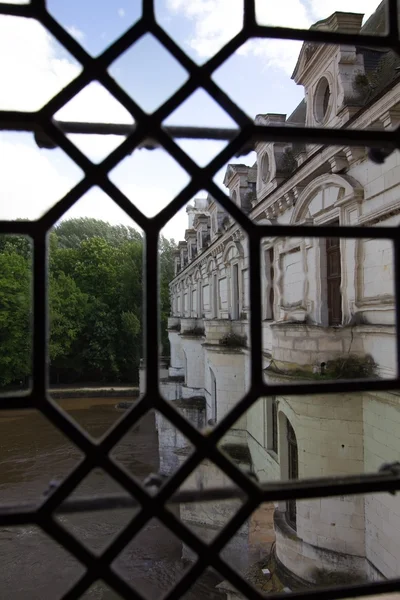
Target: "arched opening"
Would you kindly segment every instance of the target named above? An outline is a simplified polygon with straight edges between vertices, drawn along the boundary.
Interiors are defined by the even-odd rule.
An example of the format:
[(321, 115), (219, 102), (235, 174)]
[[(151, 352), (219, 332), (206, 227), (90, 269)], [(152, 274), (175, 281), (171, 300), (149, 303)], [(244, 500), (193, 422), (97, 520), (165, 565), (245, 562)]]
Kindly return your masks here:
[[(298, 479), (298, 449), (296, 436), (293, 428), (288, 419), (286, 419), (286, 427), (287, 449), (288, 454), (287, 455), (288, 479)], [(296, 499), (291, 499), (286, 501), (286, 514), (287, 520), (291, 527), (296, 530), (297, 522), (297, 518)]]

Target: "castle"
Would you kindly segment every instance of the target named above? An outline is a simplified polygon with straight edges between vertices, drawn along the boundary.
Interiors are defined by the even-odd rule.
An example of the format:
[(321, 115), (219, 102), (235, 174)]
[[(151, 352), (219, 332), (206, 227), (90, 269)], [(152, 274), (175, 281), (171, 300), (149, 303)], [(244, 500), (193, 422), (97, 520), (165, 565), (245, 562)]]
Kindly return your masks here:
[[(396, 374), (395, 313), (392, 246), (389, 240), (347, 239), (264, 238), (262, 255), (263, 357), (266, 382), (283, 382), (323, 378), (392, 377)], [(175, 255), (175, 276), (170, 285), (172, 314), (169, 320), (170, 366), (164, 368), (161, 385), (163, 395), (172, 402), (198, 427), (214, 426), (245, 394), (250, 381), (249, 334), (249, 261), (247, 236), (211, 196), (188, 205), (188, 227)], [(260, 398), (224, 439), (224, 448), (242, 465), (251, 470), (261, 481), (377, 472), (382, 463), (397, 461), (400, 449), (400, 399), (397, 393), (378, 392), (319, 396)], [(400, 224), (400, 153), (392, 152), (381, 165), (370, 161), (365, 147), (332, 147), (274, 142), (257, 143), (255, 165), (229, 164), (224, 181), (229, 196), (255, 223), (365, 225), (381, 227)], [(295, 586), (319, 584), (327, 574), (354, 581), (396, 577), (400, 568), (400, 503), (398, 497), (385, 494), (278, 503), (258, 514), (258, 529), (250, 523), (246, 536), (259, 531), (259, 544), (275, 542), (274, 550), (277, 567)], [(280, 113), (257, 115), (256, 123), (289, 127), (304, 126), (361, 129), (393, 129), (400, 125), (400, 58), (392, 52), (365, 47), (303, 44), (292, 78), (305, 89), (304, 99), (289, 117)], [(363, 15), (337, 12), (312, 27), (322, 30), (377, 34), (384, 30), (385, 7), (383, 2), (363, 26)], [(160, 435), (164, 435), (165, 472), (176, 467), (185, 452), (185, 441), (159, 417), (157, 423)], [(181, 515), (184, 520), (212, 525), (211, 517), (184, 506)]]

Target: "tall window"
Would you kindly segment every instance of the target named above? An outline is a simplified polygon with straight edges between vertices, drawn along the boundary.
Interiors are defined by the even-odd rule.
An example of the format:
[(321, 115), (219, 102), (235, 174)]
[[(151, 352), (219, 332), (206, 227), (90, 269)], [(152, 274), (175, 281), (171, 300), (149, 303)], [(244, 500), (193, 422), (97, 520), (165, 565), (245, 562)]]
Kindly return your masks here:
[(212, 285), (212, 312), (213, 318), (217, 318), (218, 316), (218, 278), (216, 273), (213, 274)]
[(203, 294), (202, 287), (202, 280), (198, 278), (197, 283), (197, 316), (198, 318), (202, 318), (202, 314), (203, 310), (202, 305), (202, 292)]
[(277, 409), (277, 404), (276, 397), (269, 397), (265, 399), (266, 427), (266, 434), (265, 447), (269, 450), (277, 454), (278, 452), (278, 432)]
[[(342, 321), (342, 307), (341, 284), (341, 263), (340, 238), (326, 238), (326, 264), (327, 294), (328, 320), (329, 326), (341, 325)], [(339, 222), (336, 222), (331, 225), (339, 225)]]
[[(289, 479), (298, 479), (298, 450), (296, 436), (292, 426), (288, 420), (287, 423), (287, 432), (288, 454), (288, 475)], [(296, 500), (292, 499), (287, 501), (287, 509), (286, 511), (288, 523), (296, 530), (297, 524), (297, 519)]]
[(215, 423), (217, 422), (217, 387), (216, 378), (214, 373), (212, 369), (210, 367), (211, 385), (211, 400), (212, 418)]
[(184, 350), (182, 350), (183, 354), (184, 364), (184, 383), (187, 384), (187, 377), (188, 371), (187, 362), (187, 358), (186, 354)]
[(232, 320), (239, 320), (239, 273), (238, 264), (232, 265)]
[(274, 320), (274, 305), (275, 301), (274, 290), (274, 276), (275, 278), (274, 269), (274, 248), (272, 247), (268, 249), (266, 256), (267, 266), (267, 290), (268, 288), (267, 303), (266, 318), (270, 320)]

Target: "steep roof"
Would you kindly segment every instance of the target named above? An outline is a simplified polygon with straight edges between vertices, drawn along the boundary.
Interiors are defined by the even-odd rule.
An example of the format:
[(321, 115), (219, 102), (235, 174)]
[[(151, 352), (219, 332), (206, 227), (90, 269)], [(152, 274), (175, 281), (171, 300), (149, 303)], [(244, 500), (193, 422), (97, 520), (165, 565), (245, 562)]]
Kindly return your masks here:
[(256, 183), (257, 181), (257, 162), (255, 162), (253, 166), (249, 169), (247, 179), (249, 183)]
[[(392, 50), (385, 51), (367, 47), (359, 46), (356, 51), (363, 55), (366, 75), (366, 80), (362, 83), (362, 100), (359, 104), (363, 105), (370, 101), (387, 87), (399, 80), (400, 74), (397, 69), (400, 65), (400, 57)], [(385, 34), (387, 30), (386, 9), (386, 0), (383, 0), (361, 29), (360, 34), (377, 35), (381, 35)], [(399, 17), (400, 15), (400, 4), (399, 6)]]
[(380, 34), (386, 34), (386, 0), (383, 0), (376, 10), (369, 18), (363, 26), (360, 33), (371, 35)]
[(296, 108), (288, 118), (286, 123), (301, 124), (305, 124), (306, 120), (306, 103), (304, 97), (302, 100)]

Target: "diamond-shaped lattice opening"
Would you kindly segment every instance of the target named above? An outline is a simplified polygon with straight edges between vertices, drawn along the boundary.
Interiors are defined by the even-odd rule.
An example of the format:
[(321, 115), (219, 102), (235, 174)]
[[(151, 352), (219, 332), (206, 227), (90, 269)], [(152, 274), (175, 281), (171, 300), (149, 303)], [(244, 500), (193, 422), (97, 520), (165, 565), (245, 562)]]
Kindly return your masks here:
[(257, 188), (257, 156), (251, 142), (246, 142), (241, 152), (239, 157), (232, 157), (228, 163), (221, 167), (213, 178), (213, 180), (218, 186), (245, 214), (249, 214), (252, 210), (257, 202), (257, 198), (256, 194)]
[[(186, 460), (193, 450), (192, 446), (185, 436), (180, 432), (178, 428), (159, 412), (151, 410), (134, 425), (113, 448), (111, 456), (131, 474), (140, 480), (146, 480), (151, 485), (154, 479), (148, 476), (159, 474), (159, 484), (163, 484), (166, 478), (173, 475)], [(171, 399), (172, 403), (177, 409), (180, 402)], [(182, 416), (187, 416), (184, 410)]]
[[(2, 91), (0, 102), (0, 108), (4, 110), (26, 110), (31, 111), (39, 109), (70, 82), (80, 74), (81, 67), (51, 34), (37, 20), (0, 15), (0, 47), (1, 55), (7, 58), (2, 61), (1, 71)], [(29, 164), (29, 160), (24, 162), (25, 165)]]
[(144, 597), (152, 600), (160, 597), (170, 590), (184, 575), (190, 565), (182, 558), (183, 549), (181, 540), (179, 539), (157, 519), (152, 519), (133, 539), (113, 563), (113, 569), (130, 585), (142, 593)]
[[(211, 128), (215, 127), (222, 128), (236, 128), (236, 124), (229, 116), (209, 94), (202, 89), (198, 89), (171, 114), (163, 123), (164, 126), (185, 126)], [(201, 140), (176, 140), (176, 143), (200, 166), (205, 166), (227, 146), (227, 141), (212, 141), (203, 139)]]
[(92, 551), (98, 554), (106, 548), (129, 522), (137, 512), (138, 506), (126, 506), (132, 497), (113, 479), (101, 469), (94, 469), (79, 485), (68, 498), (68, 502), (77, 502), (92, 498), (107, 497), (120, 498), (124, 508), (106, 509), (95, 511), (71, 513), (64, 512), (62, 507), (57, 510), (57, 519), (67, 530)]
[[(54, 115), (55, 119), (62, 121), (72, 121), (84, 123), (100, 123), (133, 125), (134, 121), (129, 112), (98, 82), (92, 82), (76, 95)], [(100, 162), (125, 140), (126, 135), (99, 135), (77, 134), (68, 134), (68, 138), (93, 162)]]
[(181, 596), (185, 600), (200, 600), (204, 598), (207, 598), (211, 600), (226, 600), (226, 592), (222, 591), (220, 587), (224, 580), (222, 576), (214, 570), (208, 567), (201, 576), (197, 579), (186, 593)]
[(275, 559), (273, 554), (276, 537), (274, 526), (274, 518), (275, 504), (261, 504), (249, 517), (227, 543), (220, 554), (221, 558), (248, 582), (262, 592), (270, 591), (282, 591), (283, 585), (272, 566)]
[[(66, 30), (74, 38), (90, 53), (95, 56), (102, 52), (138, 20), (141, 16), (141, 2), (131, 2), (118, 4), (111, 0), (102, 1), (101, 10), (96, 0), (86, 0), (84, 11), (79, 4), (61, 5), (55, 0), (49, 0), (48, 9)], [(98, 15), (98, 20), (92, 19), (88, 20), (90, 15)]]
[[(143, 235), (125, 213), (102, 192), (94, 188), (57, 223), (50, 235), (49, 287), (50, 305), (50, 373), (51, 391), (64, 409), (93, 436), (101, 436), (122, 415), (116, 408), (120, 402), (132, 401), (138, 396), (139, 370), (142, 342), (142, 303)], [(99, 212), (105, 220), (97, 219)]]
[(164, 47), (155, 37), (148, 33), (138, 40), (135, 44), (113, 63), (109, 69), (110, 73), (116, 80), (145, 111), (153, 112), (170, 97), (178, 89), (184, 84), (188, 76), (186, 71), (174, 57)]
[(233, 3), (228, 0), (217, 3), (190, 4), (181, 0), (167, 3), (167, 9), (163, 0), (156, 0), (155, 5), (157, 19), (160, 24), (171, 36), (174, 40), (195, 62), (202, 64), (215, 54), (236, 35), (241, 31), (243, 22), (243, 1)]
[[(275, 238), (262, 241), (262, 301), (265, 350), (264, 372), (267, 383), (314, 383), (323, 381), (360, 380), (382, 378), (391, 379), (396, 376), (396, 341), (390, 332), (395, 325), (395, 311), (394, 250), (392, 241), (384, 239), (302, 238)], [(341, 194), (340, 188), (333, 187), (315, 191), (310, 200), (305, 197), (295, 204), (281, 200), (270, 206), (265, 215), (280, 222), (287, 222), (289, 214), (292, 225), (307, 217), (310, 225), (322, 210), (328, 213)], [(385, 313), (374, 314), (370, 308), (378, 303), (378, 294), (385, 299)], [(373, 337), (366, 335), (371, 324), (378, 322), (387, 326)], [(351, 297), (358, 307), (356, 314), (350, 306)], [(264, 218), (261, 222), (268, 226), (269, 219)]]
[[(229, 57), (213, 74), (212, 79), (235, 103), (242, 110), (253, 120), (257, 115), (267, 112), (291, 114), (303, 99), (304, 95), (304, 88), (296, 85), (290, 76), (296, 64), (296, 60), (301, 47), (301, 42), (277, 40), (267, 40), (253, 39), (243, 44), (237, 52)], [(252, 85), (247, 85), (251, 77)]]
[(81, 600), (121, 600), (123, 596), (121, 596), (101, 580), (94, 582), (94, 584), (81, 596)]
[(49, 484), (62, 480), (66, 477), (82, 458), (81, 452), (55, 427), (36, 410), (12, 411), (1, 410), (0, 415), (0, 429), (3, 451), (0, 460), (0, 494), (2, 503), (9, 504), (18, 503), (22, 500), (29, 503), (42, 499), (49, 489)]
[[(2, 201), (0, 205), (0, 219), (9, 220), (15, 219), (32, 220), (38, 219), (72, 189), (82, 178), (82, 170), (59, 148), (52, 150), (38, 147), (32, 134), (24, 133), (3, 133), (0, 140), (0, 156), (2, 167)], [(21, 176), (21, 165), (23, 165), (23, 176)]]
[(186, 171), (163, 149), (148, 150), (140, 148), (135, 150), (132, 154), (121, 161), (110, 173), (110, 179), (129, 199), (139, 210), (149, 217), (154, 216), (169, 204), (183, 189), (189, 183), (190, 179)]
[(1, 563), (0, 574), (2, 585), (1, 594), (3, 598), (42, 600), (46, 598), (61, 598), (84, 573), (86, 569), (77, 560), (56, 542), (35, 525), (28, 524), (23, 526), (0, 528)]
[[(186, 206), (186, 231), (182, 226), (184, 211), (169, 223), (165, 230), (172, 231), (172, 225), (181, 240), (172, 252), (174, 274), (169, 283), (170, 301), (170, 315), (167, 319), (168, 340), (162, 330), (163, 353), (170, 351), (169, 368), (162, 377), (161, 392), (166, 398), (173, 397), (185, 402), (184, 410), (189, 410), (191, 401), (196, 409), (195, 413), (203, 414), (204, 426), (212, 427), (226, 415), (245, 394), (249, 386), (250, 344), (249, 265), (247, 236), (230, 215), (210, 196), (201, 195)], [(234, 166), (227, 171), (229, 175), (225, 180), (233, 199), (247, 208), (251, 202), (252, 182), (252, 169), (243, 165)], [(165, 314), (161, 314), (161, 326), (165, 327)], [(166, 294), (161, 281), (161, 294)]]
[[(242, 506), (243, 500), (239, 497), (220, 500), (210, 500), (180, 503), (178, 515), (183, 524), (187, 527), (204, 542), (211, 543)], [(230, 492), (235, 489), (239, 494), (240, 490), (225, 473), (214, 464), (210, 459), (203, 461), (190, 475), (179, 488), (180, 493), (191, 491), (200, 494), (203, 490), (206, 495), (208, 490), (229, 488)], [(226, 555), (238, 566), (248, 548), (248, 527), (246, 523), (238, 532), (233, 535), (231, 552)], [(185, 545), (183, 556), (190, 560), (194, 560), (192, 550)]]
[(32, 289), (32, 244), (31, 239), (25, 236), (0, 234), (0, 303), (1, 307), (0, 330), (1, 347), (0, 352), (0, 394), (11, 392), (22, 392), (28, 390), (31, 384), (32, 366)]

